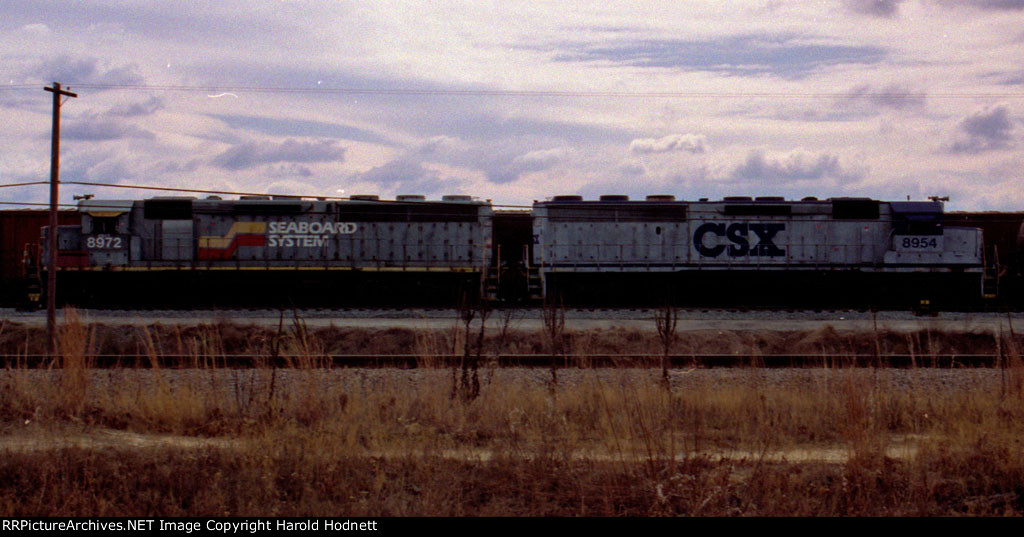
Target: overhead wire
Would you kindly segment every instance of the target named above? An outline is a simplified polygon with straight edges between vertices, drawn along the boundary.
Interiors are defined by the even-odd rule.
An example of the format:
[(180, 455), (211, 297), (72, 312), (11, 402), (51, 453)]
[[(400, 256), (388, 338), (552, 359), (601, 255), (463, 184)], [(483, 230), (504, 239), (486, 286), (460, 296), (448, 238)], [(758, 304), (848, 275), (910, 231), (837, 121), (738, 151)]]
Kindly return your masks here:
[(0, 184), (0, 188), (4, 188), (26, 186), (46, 184), (49, 184), (49, 181), (36, 181), (34, 182), (14, 183), (4, 184)]
[[(134, 185), (114, 184), (79, 181), (68, 181), (60, 184), (69, 185), (78, 185), (117, 188), (164, 191), (185, 193), (230, 195), (237, 196), (258, 196), (318, 200), (328, 201), (343, 200), (352, 200), (352, 196), (332, 196), (288, 194), (257, 192), (245, 192), (203, 189), (193, 189), (174, 187), (161, 187), (142, 185)], [(503, 204), (491, 204), (489, 204), (493, 207), (530, 209), (533, 205)], [(387, 203), (397, 203), (393, 200), (384, 200), (360, 199), (356, 201)]]
[(220, 190), (204, 189), (193, 189), (174, 187), (162, 187), (143, 185), (124, 185), (94, 182), (78, 181), (69, 181), (60, 183), (66, 185), (74, 185), (106, 187), (132, 189), (204, 194), (215, 194), (245, 196), (285, 196), (299, 198), (314, 198), (328, 200), (338, 200), (349, 199), (348, 197), (309, 195), (276, 194), (252, 192), (244, 192)]
[[(468, 89), (410, 88), (309, 87), (214, 85), (126, 84), (97, 84), (69, 82), (66, 87), (112, 91), (160, 91), (306, 94), (429, 96), (514, 97), (554, 97), (645, 98), (841, 98), (853, 97), (911, 99), (933, 98), (976, 99), (1006, 98), (1011, 99), (1024, 98), (1024, 92), (894, 92), (890, 91), (857, 93), (826, 91), (788, 92), (774, 91), (757, 92), (681, 91), (563, 90)], [(12, 84), (0, 86), (0, 90), (28, 90), (37, 88), (39, 84)]]
[[(285, 201), (289, 199), (300, 200), (334, 201), (353, 200), (353, 196), (334, 196), (295, 194), (287, 194), (260, 192), (248, 192), (206, 189), (196, 189), (128, 184), (115, 184), (81, 181), (60, 181), (61, 185), (72, 185), (130, 189), (156, 191), (202, 194), (240, 196), (253, 196), (273, 198), (279, 198), (279, 201)], [(49, 184), (48, 180), (33, 182), (0, 185), (0, 188)], [(532, 205), (504, 204), (488, 203), (493, 207), (531, 209)], [(386, 203), (398, 203), (397, 200), (366, 199), (356, 198), (356, 201)], [(21, 202), (0, 202), (7, 205), (15, 204), (32, 205), (50, 205), (41, 203)], [(443, 202), (443, 200), (424, 200), (428, 202)], [(412, 203), (424, 203), (422, 202), (408, 202)]]
[[(60, 184), (87, 186), (187, 193), (261, 197), (280, 202), (295, 201), (357, 201), (371, 204), (376, 203), (392, 205), (404, 204), (413, 205), (436, 203), (447, 203), (442, 200), (404, 201), (381, 199), (368, 199), (350, 196), (333, 196), (289, 194), (202, 189), (195, 189), (128, 184), (115, 184), (80, 181), (67, 181)], [(492, 208), (531, 210), (535, 206), (522, 204), (494, 204), (485, 199), (487, 205)], [(0, 201), (0, 205), (13, 205), (35, 207), (49, 207), (50, 203)], [(0, 188), (49, 184), (48, 180), (31, 182), (0, 185)], [(122, 205), (108, 206), (91, 203), (87, 207), (94, 210), (101, 209), (124, 209)], [(58, 203), (58, 207), (79, 208), (79, 204)], [(1016, 214), (1013, 212), (997, 211), (993, 214)], [(593, 200), (585, 201), (581, 203), (606, 203)], [(690, 203), (694, 201), (679, 200), (674, 203)], [(629, 203), (638, 203), (642, 200), (625, 200)], [(945, 214), (956, 214), (963, 211), (952, 211)], [(260, 200), (236, 200), (240, 201), (262, 201)], [(790, 203), (793, 201), (785, 201), (779, 203)]]

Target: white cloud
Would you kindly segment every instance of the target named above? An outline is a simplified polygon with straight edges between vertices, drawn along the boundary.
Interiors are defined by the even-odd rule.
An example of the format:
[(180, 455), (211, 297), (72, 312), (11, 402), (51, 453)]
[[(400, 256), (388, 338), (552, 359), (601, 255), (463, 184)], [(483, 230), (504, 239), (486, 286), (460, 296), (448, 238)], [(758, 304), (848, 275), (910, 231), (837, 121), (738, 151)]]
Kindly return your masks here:
[(1011, 147), (1013, 143), (1013, 125), (1006, 105), (990, 106), (975, 112), (961, 121), (954, 139), (949, 145), (949, 150), (954, 153), (963, 153), (974, 154)]
[(634, 159), (627, 159), (620, 162), (616, 167), (616, 171), (626, 176), (641, 176), (646, 173), (646, 169), (641, 161)]
[(348, 178), (348, 183), (358, 185), (369, 185), (376, 193), (409, 194), (439, 195), (463, 190), (463, 181), (458, 178), (445, 175), (433, 168), (426, 166), (421, 162), (407, 156), (395, 159), (366, 171), (355, 174)]
[(164, 108), (164, 104), (162, 100), (156, 97), (151, 97), (143, 101), (130, 103), (120, 103), (109, 110), (109, 114), (113, 116), (129, 117), (146, 116), (150, 115)]
[(967, 7), (979, 8), (987, 10), (1008, 11), (1024, 11), (1024, 0), (939, 0), (939, 3), (958, 8)]
[(528, 167), (547, 167), (564, 159), (571, 151), (567, 148), (563, 147), (532, 151), (516, 157), (512, 162)]
[(680, 151), (697, 154), (708, 152), (708, 147), (706, 137), (702, 134), (672, 134), (658, 139), (650, 138), (635, 139), (630, 143), (629, 148), (630, 152), (638, 154), (661, 153), (676, 151)]
[(345, 148), (339, 146), (333, 141), (326, 140), (314, 141), (305, 141), (288, 138), (280, 142), (267, 141), (261, 142), (248, 142), (233, 146), (211, 159), (211, 164), (225, 169), (234, 170), (248, 169), (262, 164), (288, 162), (295, 163), (307, 163), (340, 161), (344, 160)]
[(876, 111), (882, 108), (889, 108), (897, 110), (923, 109), (926, 102), (926, 92), (918, 90), (914, 90), (904, 85), (896, 83), (889, 83), (877, 89), (869, 84), (862, 84), (851, 88), (837, 105), (842, 108), (855, 103), (864, 103)]
[(428, 155), (437, 154), (443, 154), (466, 150), (466, 145), (460, 138), (441, 135), (429, 138), (417, 148), (420, 153)]
[(757, 149), (750, 151), (743, 163), (734, 168), (731, 174), (731, 178), (743, 180), (766, 181), (782, 183), (819, 180), (825, 178), (838, 178), (849, 179), (855, 175), (843, 168), (837, 155), (825, 153), (818, 153), (799, 148), (788, 152), (767, 154), (764, 150)]
[(95, 142), (113, 140), (125, 140), (133, 138), (140, 139), (153, 139), (157, 136), (150, 131), (125, 120), (113, 117), (86, 114), (79, 118), (68, 120), (62, 131), (62, 136), (70, 140), (90, 141)]
[(127, 62), (111, 65), (92, 56), (75, 56), (62, 54), (42, 61), (36, 66), (33, 74), (41, 80), (62, 82), (68, 84), (123, 85), (135, 85), (142, 84), (146, 81), (139, 72), (137, 65), (131, 62)]
[(899, 5), (904, 0), (843, 0), (844, 6), (851, 11), (862, 14), (880, 17), (890, 18), (898, 15)]
[(543, 171), (553, 167), (567, 159), (571, 153), (570, 148), (559, 147), (540, 150), (535, 150), (513, 157), (510, 161), (502, 162), (497, 162), (487, 168), (487, 177), (491, 182), (499, 184), (512, 182), (518, 180), (524, 174)]
[(52, 33), (50, 29), (46, 24), (40, 23), (34, 23), (30, 24), (27, 24), (21, 27), (21, 31), (28, 34), (40, 37), (44, 37), (48, 36)]

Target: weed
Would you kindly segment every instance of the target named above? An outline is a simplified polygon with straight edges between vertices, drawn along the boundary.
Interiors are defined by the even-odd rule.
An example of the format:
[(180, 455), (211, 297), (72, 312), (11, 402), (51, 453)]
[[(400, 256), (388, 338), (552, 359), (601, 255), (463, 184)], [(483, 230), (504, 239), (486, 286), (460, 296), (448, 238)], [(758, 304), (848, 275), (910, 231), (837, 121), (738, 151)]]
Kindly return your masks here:
[[(59, 362), (49, 369), (7, 368), (0, 380), (0, 516), (240, 515), (253, 513), (387, 515), (899, 515), (1020, 514), (1024, 507), (1024, 402), (1020, 342), (1016, 333), (982, 336), (926, 331), (909, 337), (876, 329), (862, 334), (836, 332), (692, 334), (677, 344), (691, 352), (733, 350), (768, 354), (781, 347), (845, 353), (913, 352), (918, 367), (951, 347), (996, 349), (1002, 357), (998, 369), (913, 368), (824, 366), (804, 369), (691, 369), (571, 368), (548, 377), (542, 369), (488, 369), (481, 383), (474, 364), (501, 345), (569, 350), (561, 314), (554, 310), (544, 332), (530, 334), (504, 329), (490, 340), (483, 323), (434, 332), (311, 330), (297, 318), (287, 330), (282, 316), (276, 330), (218, 324), (199, 327), (142, 327), (129, 336), (84, 323), (70, 310), (58, 335)], [(651, 332), (614, 330), (570, 335), (573, 355), (633, 349), (665, 357), (664, 340)], [(325, 357), (350, 344), (366, 352), (394, 349), (422, 353), (421, 367), (415, 370), (334, 368)], [(116, 344), (146, 357), (146, 368), (96, 369), (97, 349)], [(0, 342), (33, 349), (35, 336), (10, 323), (0, 323)], [(245, 369), (225, 368), (224, 357), (241, 349), (271, 357)], [(437, 354), (461, 355), (465, 385), (436, 364)], [(451, 385), (467, 395), (452, 400)]]

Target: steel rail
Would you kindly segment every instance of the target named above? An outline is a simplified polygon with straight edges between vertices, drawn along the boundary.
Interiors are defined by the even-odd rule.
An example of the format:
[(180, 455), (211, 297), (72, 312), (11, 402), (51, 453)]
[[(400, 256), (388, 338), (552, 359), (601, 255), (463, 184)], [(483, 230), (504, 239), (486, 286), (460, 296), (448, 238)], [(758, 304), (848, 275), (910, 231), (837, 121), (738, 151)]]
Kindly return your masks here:
[[(224, 354), (204, 356), (173, 354), (150, 355), (146, 354), (132, 354), (124, 355), (102, 354), (76, 358), (76, 362), (83, 363), (90, 368), (186, 368), (190, 369), (235, 368), (318, 368), (379, 367), (410, 368), (460, 366), (466, 358), (463, 354), (450, 353), (440, 354), (405, 353), (388, 354), (375, 353), (371, 354), (329, 354), (310, 356), (295, 356), (259, 354)], [(1021, 360), (998, 354), (947, 353), (922, 355), (912, 354), (876, 354), (853, 353), (823, 354), (774, 354), (770, 355), (711, 353), (672, 353), (667, 356), (670, 368), (752, 367), (757, 368), (873, 367), (914, 368), (1014, 367)], [(510, 367), (553, 367), (572, 368), (589, 367), (606, 368), (627, 367), (650, 368), (661, 366), (662, 355), (655, 353), (566, 355), (543, 353), (539, 354), (495, 354), (468, 357), (467, 365)], [(8, 369), (31, 369), (62, 368), (62, 361), (53, 359), (44, 354), (0, 354), (0, 367)]]

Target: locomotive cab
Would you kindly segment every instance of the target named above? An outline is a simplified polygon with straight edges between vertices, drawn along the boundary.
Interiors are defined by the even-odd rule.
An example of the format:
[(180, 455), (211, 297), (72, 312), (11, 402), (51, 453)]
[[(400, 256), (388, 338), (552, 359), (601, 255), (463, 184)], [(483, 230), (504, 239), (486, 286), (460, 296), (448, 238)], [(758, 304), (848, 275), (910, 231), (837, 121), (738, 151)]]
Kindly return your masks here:
[(87, 254), (87, 266), (103, 267), (124, 266), (128, 265), (131, 258), (132, 239), (130, 218), (133, 202), (121, 200), (97, 200), (92, 199), (81, 201), (78, 206), (82, 217), (81, 232), (81, 246)]
[(885, 264), (895, 266), (901, 264), (945, 264), (954, 265), (980, 263), (982, 242), (981, 231), (975, 228), (945, 227), (943, 223), (943, 208), (941, 202), (892, 202), (891, 206), (892, 216), (891, 246), (885, 257)]

